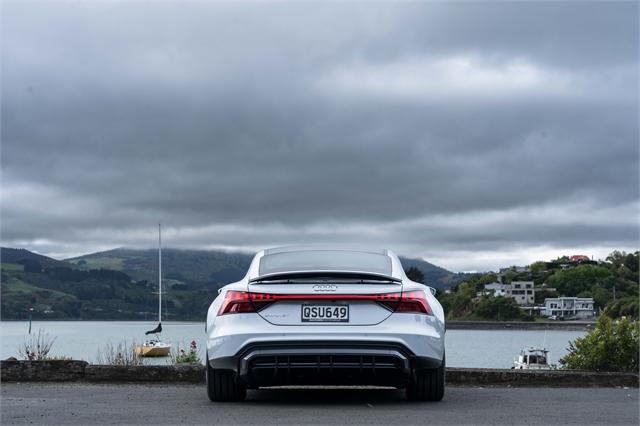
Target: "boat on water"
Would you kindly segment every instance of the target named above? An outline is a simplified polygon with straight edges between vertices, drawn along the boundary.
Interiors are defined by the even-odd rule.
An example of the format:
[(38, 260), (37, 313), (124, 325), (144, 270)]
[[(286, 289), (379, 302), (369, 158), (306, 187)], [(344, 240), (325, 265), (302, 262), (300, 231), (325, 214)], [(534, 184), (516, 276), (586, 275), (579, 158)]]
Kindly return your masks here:
[(523, 349), (514, 361), (514, 366), (511, 368), (518, 369), (549, 369), (551, 368), (548, 363), (548, 353), (549, 351), (544, 348), (537, 348), (532, 347)]
[(171, 348), (171, 344), (154, 339), (147, 339), (144, 344), (136, 347), (135, 350), (137, 355), (141, 357), (165, 357), (169, 355)]
[(136, 346), (134, 350), (136, 354), (141, 357), (165, 357), (169, 355), (171, 350), (171, 344), (167, 342), (162, 341), (160, 335), (162, 331), (162, 251), (161, 226), (159, 223), (158, 228), (159, 233), (158, 236), (158, 289), (159, 300), (158, 309), (158, 318), (159, 322), (156, 328), (148, 331), (144, 334), (147, 335), (153, 334), (154, 337), (146, 340), (144, 344)]

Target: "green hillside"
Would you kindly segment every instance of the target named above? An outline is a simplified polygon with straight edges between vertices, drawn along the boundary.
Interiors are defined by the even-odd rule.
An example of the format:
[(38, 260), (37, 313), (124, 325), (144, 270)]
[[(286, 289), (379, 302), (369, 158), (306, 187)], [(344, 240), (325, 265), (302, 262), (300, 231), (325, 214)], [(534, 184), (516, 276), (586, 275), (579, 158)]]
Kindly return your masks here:
[[(183, 284), (191, 288), (198, 288), (229, 283), (241, 279), (246, 272), (254, 254), (237, 252), (167, 249), (162, 250), (163, 262), (163, 276), (171, 284)], [(122, 271), (136, 280), (157, 281), (158, 255), (157, 250), (138, 250), (121, 248), (102, 252), (90, 254), (65, 260), (82, 269), (87, 269), (107, 268)], [(437, 288), (443, 288), (448, 287), (458, 282), (456, 274), (420, 259), (400, 258), (404, 268), (415, 267), (421, 270), (425, 276), (426, 283)]]
[[(0, 287), (2, 320), (25, 319), (33, 307), (33, 319), (87, 319), (153, 319), (156, 315), (157, 293), (157, 280), (133, 279), (127, 274), (121, 271), (104, 268), (105, 264), (90, 268), (81, 268), (71, 263), (56, 260), (21, 249), (2, 248), (1, 282)], [(172, 286), (169, 280), (164, 284), (171, 288), (163, 299), (168, 319), (201, 320), (210, 302), (217, 294), (217, 285), (206, 288), (188, 288), (177, 284)]]
[(444, 289), (449, 288), (461, 281), (467, 275), (463, 274), (455, 274), (445, 269), (432, 264), (421, 259), (415, 259), (400, 257), (402, 265), (405, 271), (412, 267), (416, 268), (422, 271), (425, 277), (425, 284), (440, 289)]
[[(2, 258), (0, 295), (3, 320), (18, 320), (27, 318), (32, 307), (34, 319), (96, 319), (141, 320), (152, 319), (156, 316), (157, 292), (157, 250), (117, 249), (60, 261), (20, 249), (2, 248), (0, 254)], [(163, 270), (164, 286), (163, 309), (167, 319), (178, 320), (203, 320), (209, 304), (216, 296), (219, 288), (244, 276), (252, 258), (252, 254), (209, 251), (163, 249)], [(402, 259), (404, 268), (415, 267), (422, 271), (428, 284), (441, 288), (457, 282), (457, 275), (419, 259)]]
[[(219, 251), (185, 250), (166, 248), (162, 252), (163, 278), (174, 284), (186, 284), (191, 288), (223, 284), (229, 283), (241, 279), (246, 272), (252, 258), (252, 254)], [(86, 270), (100, 268), (106, 268), (124, 272), (135, 280), (146, 280), (152, 282), (157, 282), (158, 267), (158, 250), (138, 250), (121, 248), (87, 255), (66, 260), (78, 268)]]
[(15, 248), (8, 248), (2, 247), (0, 250), (0, 259), (3, 264), (16, 264), (26, 266), (39, 264), (42, 267), (54, 268), (55, 267), (74, 267), (72, 264), (35, 253), (25, 249)]

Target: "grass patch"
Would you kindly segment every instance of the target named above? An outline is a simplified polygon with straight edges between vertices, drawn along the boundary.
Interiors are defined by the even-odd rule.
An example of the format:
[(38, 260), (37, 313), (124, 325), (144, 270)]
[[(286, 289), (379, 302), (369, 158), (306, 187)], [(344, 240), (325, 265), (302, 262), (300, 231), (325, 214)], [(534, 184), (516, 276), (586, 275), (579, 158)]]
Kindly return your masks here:
[(1, 266), (2, 271), (13, 272), (23, 272), (24, 270), (24, 265), (12, 263), (2, 263)]
[(93, 269), (109, 269), (121, 271), (124, 267), (122, 258), (108, 257), (88, 257), (81, 259), (76, 259), (68, 260), (68, 262), (74, 264), (82, 269), (88, 270)]
[(59, 297), (75, 299), (75, 297), (66, 293), (46, 288), (34, 286), (23, 281), (19, 279), (11, 277), (8, 282), (4, 283), (2, 288), (3, 296), (6, 292), (8, 294), (12, 293), (23, 294), (27, 294), (31, 295), (33, 294), (40, 295), (44, 294), (48, 297)]

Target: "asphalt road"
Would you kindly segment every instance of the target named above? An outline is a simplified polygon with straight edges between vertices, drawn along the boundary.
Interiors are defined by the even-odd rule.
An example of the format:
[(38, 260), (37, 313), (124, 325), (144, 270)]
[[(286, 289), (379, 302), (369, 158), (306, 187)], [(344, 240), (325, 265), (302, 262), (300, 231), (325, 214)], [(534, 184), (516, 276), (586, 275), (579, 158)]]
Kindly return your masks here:
[(247, 401), (240, 403), (209, 403), (203, 385), (122, 385), (72, 384), (12, 384), (2, 383), (0, 424), (72, 424), (76, 425), (121, 424), (157, 425), (164, 424), (369, 424), (382, 425), (427, 424), (564, 424), (596, 425), (639, 424), (638, 389), (517, 388), (477, 388), (449, 387), (443, 401), (436, 403), (411, 403), (404, 401), (402, 391), (382, 389), (273, 389), (249, 392)]

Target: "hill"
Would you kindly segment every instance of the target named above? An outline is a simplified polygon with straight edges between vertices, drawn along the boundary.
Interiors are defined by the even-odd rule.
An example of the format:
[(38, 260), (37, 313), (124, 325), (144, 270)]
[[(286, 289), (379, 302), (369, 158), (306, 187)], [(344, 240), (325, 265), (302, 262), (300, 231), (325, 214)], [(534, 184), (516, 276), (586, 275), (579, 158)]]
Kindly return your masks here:
[(8, 248), (2, 247), (0, 250), (0, 262), (7, 264), (17, 264), (29, 267), (29, 265), (33, 265), (37, 264), (43, 267), (67, 267), (74, 268), (72, 264), (35, 253), (25, 249), (15, 248)]
[[(172, 284), (184, 284), (191, 288), (211, 286), (216, 286), (239, 280), (243, 277), (251, 261), (253, 254), (238, 252), (191, 250), (183, 250), (166, 248), (162, 250), (163, 260), (163, 276)], [(121, 271), (137, 280), (157, 281), (157, 250), (139, 250), (121, 248), (102, 252), (94, 253), (66, 260), (81, 269), (107, 268)], [(427, 284), (440, 289), (449, 287), (457, 282), (457, 275), (447, 270), (420, 259), (413, 259), (401, 257), (403, 268), (416, 267), (424, 273)]]
[(152, 303), (151, 286), (144, 282), (135, 282), (126, 274), (118, 271), (102, 269), (84, 271), (67, 262), (57, 260), (21, 249), (2, 248), (0, 252), (2, 256), (0, 289), (2, 314), (2, 320), (27, 318), (29, 309), (33, 308), (33, 319), (114, 319), (123, 317), (129, 319), (145, 319), (144, 305)]
[[(34, 319), (95, 319), (148, 320), (156, 316), (157, 290), (157, 250), (117, 249), (60, 261), (22, 249), (2, 248), (1, 283), (0, 288), (2, 320), (26, 319), (32, 307)], [(252, 254), (214, 251), (163, 249), (163, 277), (166, 290), (163, 309), (169, 320), (203, 320), (209, 303), (215, 298), (220, 287), (243, 277), (252, 258)], [(401, 258), (404, 268), (413, 266), (423, 271), (428, 284), (441, 288), (447, 287), (456, 282), (457, 275), (422, 260)]]
[[(242, 278), (246, 272), (252, 258), (252, 254), (221, 251), (186, 250), (163, 248), (162, 253), (163, 278), (171, 284), (183, 284), (193, 288), (208, 286), (216, 286), (236, 281)], [(140, 250), (120, 248), (86, 255), (66, 260), (82, 270), (106, 268), (124, 272), (135, 280), (146, 280), (150, 282), (157, 282), (158, 266), (158, 253), (156, 249)]]
[(440, 267), (421, 259), (400, 257), (401, 262), (404, 269), (407, 270), (412, 267), (414, 267), (422, 271), (425, 276), (425, 283), (428, 285), (438, 289), (446, 289), (453, 286), (462, 280), (465, 274), (457, 274)]

